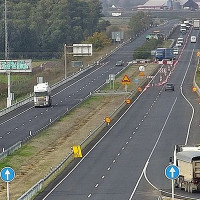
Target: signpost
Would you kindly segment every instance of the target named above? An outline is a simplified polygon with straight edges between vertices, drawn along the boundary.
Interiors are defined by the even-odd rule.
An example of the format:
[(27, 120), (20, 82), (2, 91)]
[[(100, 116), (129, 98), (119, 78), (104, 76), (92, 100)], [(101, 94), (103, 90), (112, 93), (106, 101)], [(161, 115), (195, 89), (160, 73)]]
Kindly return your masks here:
[[(72, 54), (74, 56), (92, 56), (92, 44), (73, 44), (73, 46), (67, 46), (65, 43), (64, 45), (64, 58), (65, 62), (64, 60), (65, 74), (65, 80), (67, 77), (67, 54)], [(68, 47), (72, 48), (73, 53), (72, 51), (72, 53), (67, 53), (67, 48), (70, 48)]]
[(82, 157), (82, 155), (81, 146), (79, 145), (77, 146), (73, 146), (72, 148), (74, 153), (74, 157), (77, 158)]
[(174, 165), (168, 165), (170, 166), (166, 167), (165, 171), (165, 175), (167, 178), (172, 180), (172, 200), (174, 200), (174, 179), (178, 178), (178, 177), (180, 173), (180, 171), (178, 167)]
[(9, 60), (5, 59), (7, 60), (0, 60), (0, 73), (7, 73), (8, 75), (8, 92), (7, 103), (7, 107), (10, 107), (12, 104), (12, 96), (10, 86), (11, 88), (11, 83), (10, 85), (11, 80), (10, 76), (11, 72), (32, 72), (32, 64), (31, 66), (32, 61), (31, 59), (17, 60)]
[(128, 76), (126, 75), (125, 74), (121, 82), (124, 86), (125, 84), (125, 90), (127, 93), (127, 85), (131, 84), (130, 83), (130, 80)]
[(9, 200), (9, 182), (11, 182), (15, 177), (15, 171), (10, 167), (6, 167), (1, 170), (1, 174), (0, 175), (1, 175), (1, 179), (5, 182), (7, 182), (7, 200)]
[(112, 87), (111, 80), (113, 83), (113, 89), (114, 91), (115, 81), (115, 74), (109, 74), (109, 76), (110, 88), (111, 90), (111, 85)]

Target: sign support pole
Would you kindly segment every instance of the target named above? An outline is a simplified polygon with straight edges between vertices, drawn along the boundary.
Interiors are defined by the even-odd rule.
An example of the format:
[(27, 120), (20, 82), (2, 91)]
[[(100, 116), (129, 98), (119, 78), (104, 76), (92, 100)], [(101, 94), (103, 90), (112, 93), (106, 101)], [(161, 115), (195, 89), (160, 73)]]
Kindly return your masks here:
[(172, 178), (172, 200), (174, 200), (174, 180)]
[(11, 106), (11, 73), (12, 72), (8, 71), (8, 91), (7, 104), (7, 108)]
[(7, 182), (7, 200), (9, 200), (9, 182)]

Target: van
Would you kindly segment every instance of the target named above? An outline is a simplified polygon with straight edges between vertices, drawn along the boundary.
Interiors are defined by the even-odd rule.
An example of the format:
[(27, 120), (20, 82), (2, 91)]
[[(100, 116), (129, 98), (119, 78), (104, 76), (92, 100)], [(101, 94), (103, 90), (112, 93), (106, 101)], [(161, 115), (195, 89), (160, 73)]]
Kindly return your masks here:
[(177, 41), (177, 43), (183, 45), (184, 41), (184, 39), (182, 38), (178, 38)]
[(191, 43), (196, 43), (196, 36), (191, 36)]

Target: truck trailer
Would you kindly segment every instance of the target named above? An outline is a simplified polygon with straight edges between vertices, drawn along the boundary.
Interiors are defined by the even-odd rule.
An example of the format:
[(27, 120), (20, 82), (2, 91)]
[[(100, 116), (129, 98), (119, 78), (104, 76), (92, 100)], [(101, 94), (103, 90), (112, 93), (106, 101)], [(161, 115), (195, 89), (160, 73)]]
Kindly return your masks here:
[(194, 19), (193, 22), (193, 27), (195, 30), (199, 30), (200, 24), (200, 20), (198, 19)]
[(180, 173), (179, 177), (176, 179), (175, 184), (176, 187), (191, 193), (194, 191), (200, 191), (200, 145), (191, 146), (181, 145), (176, 145), (176, 151), (174, 157), (174, 164), (178, 166), (176, 167), (179, 167)]
[(46, 83), (38, 83), (38, 84), (34, 86), (34, 106), (37, 107), (46, 107), (51, 106), (51, 102), (52, 103), (50, 92), (51, 94), (50, 86), (49, 88), (48, 82), (44, 82)]
[(168, 60), (172, 60), (176, 57), (174, 57), (173, 49), (171, 48), (157, 48), (155, 52), (155, 58), (157, 61)]

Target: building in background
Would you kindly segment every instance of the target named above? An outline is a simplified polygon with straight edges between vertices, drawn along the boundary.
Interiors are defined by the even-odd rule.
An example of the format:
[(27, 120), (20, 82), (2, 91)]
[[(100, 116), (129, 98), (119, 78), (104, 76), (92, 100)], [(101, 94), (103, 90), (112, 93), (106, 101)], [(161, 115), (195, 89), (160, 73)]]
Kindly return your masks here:
[(137, 6), (137, 10), (177, 10), (184, 9), (195, 10), (199, 9), (198, 3), (193, 0), (150, 0), (145, 3), (145, 4)]

